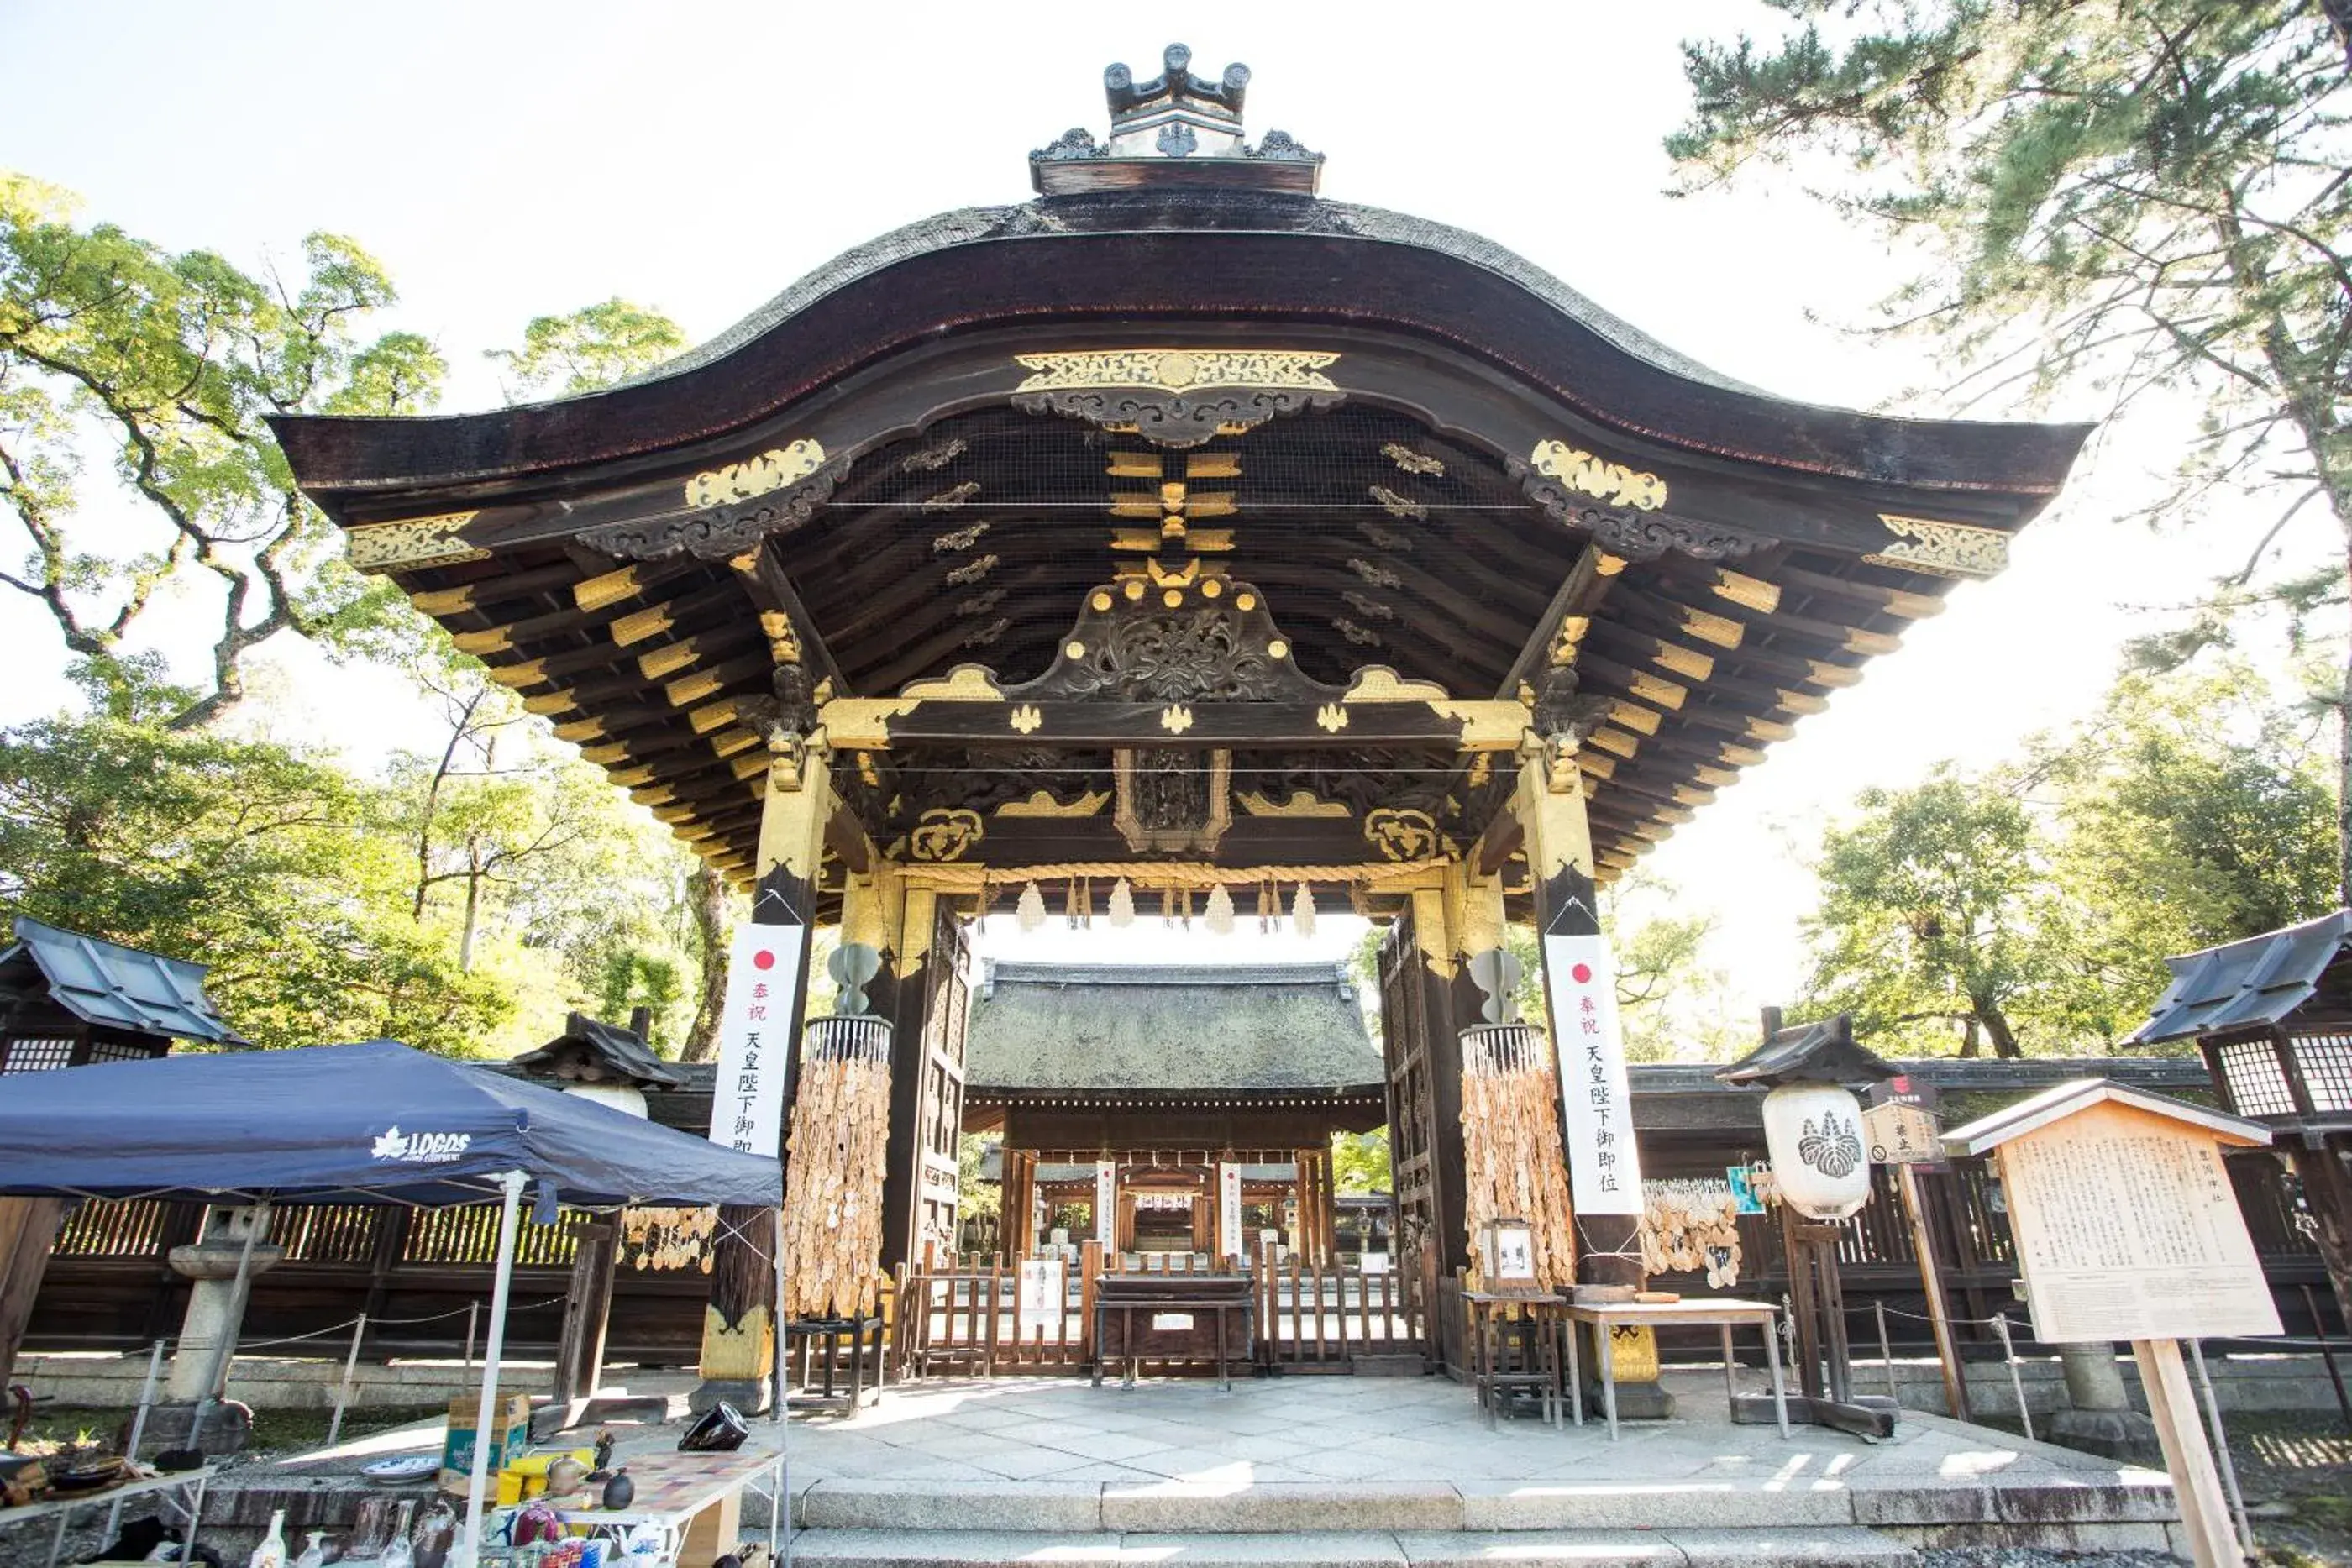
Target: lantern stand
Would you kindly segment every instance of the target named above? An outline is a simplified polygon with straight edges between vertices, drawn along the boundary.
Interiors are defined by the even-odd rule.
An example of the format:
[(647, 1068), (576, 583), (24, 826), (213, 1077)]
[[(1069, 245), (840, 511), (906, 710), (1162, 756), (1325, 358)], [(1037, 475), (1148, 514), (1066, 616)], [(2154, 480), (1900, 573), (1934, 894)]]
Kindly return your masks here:
[[(1763, 1014), (1764, 1041), (1755, 1051), (1715, 1074), (1722, 1083), (1768, 1088), (1764, 1114), (1767, 1143), (1780, 1198), (1780, 1219), (1799, 1390), (1786, 1399), (1786, 1420), (1832, 1427), (1868, 1438), (1892, 1437), (1899, 1406), (1893, 1397), (1853, 1393), (1838, 1259), (1839, 1222), (1858, 1210), (1870, 1195), (1870, 1167), (1861, 1133), (1861, 1106), (1847, 1085), (1894, 1078), (1897, 1071), (1853, 1041), (1850, 1015), (1784, 1030), (1780, 1008), (1766, 1008)], [(1737, 1396), (1730, 1415), (1739, 1424), (1773, 1424), (1780, 1416), (1769, 1396)]]

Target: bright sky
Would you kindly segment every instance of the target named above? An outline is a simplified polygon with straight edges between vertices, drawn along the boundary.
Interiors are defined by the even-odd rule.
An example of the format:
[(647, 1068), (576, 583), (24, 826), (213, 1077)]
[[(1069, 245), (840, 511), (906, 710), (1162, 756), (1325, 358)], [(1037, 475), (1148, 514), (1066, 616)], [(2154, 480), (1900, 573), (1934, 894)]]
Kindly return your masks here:
[[(415, 0), (395, 6), (11, 0), (0, 8), (0, 47), (16, 63), (0, 106), (0, 162), (80, 193), (87, 214), (173, 248), (209, 246), (250, 267), (321, 228), (350, 235), (384, 261), (404, 297), (391, 323), (431, 335), (456, 367), (449, 408), (495, 405), (501, 391), (481, 350), (515, 342), (526, 319), (620, 295), (665, 310), (706, 339), (845, 247), (935, 211), (1027, 199), (1026, 152), (1076, 124), (1104, 131), (1101, 68), (1117, 59), (1153, 74), (1171, 24), (1128, 9), (943, 5), (508, 4)], [(1505, 243), (1643, 329), (1724, 372), (1791, 398), (1869, 408), (1928, 378), (1918, 358), (1841, 330), (1902, 273), (1883, 249), (1788, 188), (1671, 201), (1661, 140), (1684, 112), (1679, 40), (1772, 26), (1777, 16), (1751, 0), (1629, 5), (1234, 6), (1178, 19), (1201, 72), (1247, 61), (1251, 135), (1278, 127), (1328, 156), (1324, 194), (1440, 219)], [(2113, 518), (2171, 465), (2158, 442), (2097, 444), (2065, 497), (2020, 540), (2008, 575), (1954, 591), (1948, 614), (1927, 622), (1644, 862), (1720, 923), (1711, 953), (1747, 1005), (1791, 996), (1801, 979), (1796, 923), (1811, 904), (1802, 857), (1860, 787), (1911, 782), (1938, 759), (1989, 760), (2094, 704), (2113, 672), (2115, 647), (2157, 607), (2184, 602), (2242, 552), (2243, 524), (2161, 537)], [(412, 738), (418, 709), (396, 682), (334, 671), (296, 647), (279, 654), (270, 728), (371, 754)], [(0, 723), (67, 703), (54, 630), (28, 608), (0, 602), (12, 679), (0, 691)], [(991, 930), (990, 951), (1174, 959), (1268, 955), (1252, 920), (1226, 942), (1088, 933), (1076, 947), (1057, 918), (1041, 943)], [(1281, 956), (1328, 956), (1350, 945), (1354, 923), (1328, 919), (1314, 943), (1283, 942)], [(2086, 402), (2050, 416), (2095, 417)]]

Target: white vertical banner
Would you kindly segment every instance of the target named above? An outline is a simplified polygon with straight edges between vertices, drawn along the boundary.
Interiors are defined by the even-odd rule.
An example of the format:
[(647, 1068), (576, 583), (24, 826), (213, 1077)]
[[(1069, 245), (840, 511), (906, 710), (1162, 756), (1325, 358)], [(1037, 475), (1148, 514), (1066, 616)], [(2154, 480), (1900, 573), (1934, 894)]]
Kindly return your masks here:
[(1114, 1160), (1097, 1160), (1096, 1166), (1096, 1189), (1093, 1229), (1096, 1238), (1107, 1251), (1118, 1251), (1117, 1223), (1117, 1166)]
[(1245, 1250), (1242, 1223), (1242, 1167), (1237, 1162), (1221, 1162), (1217, 1167), (1218, 1193), (1218, 1249), (1220, 1258), (1229, 1259), (1244, 1255)]
[(1066, 1297), (1062, 1259), (1028, 1259), (1020, 1261), (1017, 1309), (1018, 1333), (1024, 1337), (1045, 1334), (1049, 1330), (1058, 1335), (1063, 1328)]
[(1602, 936), (1548, 935), (1543, 939), (1543, 955), (1567, 1132), (1571, 1204), (1578, 1214), (1641, 1215), (1645, 1209), (1632, 1118), (1630, 1092), (1615, 999), (1613, 962)]
[(789, 1035), (796, 1009), (801, 952), (807, 935), (803, 925), (745, 924), (737, 928), (731, 944), (729, 975), (719, 1027), (709, 1140), (741, 1151), (774, 1157), (782, 1154), (782, 1101), (793, 1043)]

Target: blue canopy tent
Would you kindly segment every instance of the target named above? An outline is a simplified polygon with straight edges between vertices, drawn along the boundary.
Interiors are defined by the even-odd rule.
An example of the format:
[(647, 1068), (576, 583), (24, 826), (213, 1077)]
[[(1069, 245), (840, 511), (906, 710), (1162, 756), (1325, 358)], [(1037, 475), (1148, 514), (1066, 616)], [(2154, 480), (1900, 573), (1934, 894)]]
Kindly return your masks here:
[[(601, 1104), (383, 1040), (272, 1051), (176, 1056), (14, 1076), (0, 1101), (0, 1196), (167, 1198), (250, 1204), (387, 1202), (433, 1207), (500, 1199), (502, 1210), (478, 1431), (490, 1431), (522, 1191), (536, 1182), (539, 1209), (646, 1205), (779, 1207), (782, 1197), (782, 1164), (711, 1144)], [(476, 1443), (464, 1546), (468, 1563), (477, 1555), (490, 1443)], [(241, 1316), (249, 1274), (241, 1260), (230, 1317)]]

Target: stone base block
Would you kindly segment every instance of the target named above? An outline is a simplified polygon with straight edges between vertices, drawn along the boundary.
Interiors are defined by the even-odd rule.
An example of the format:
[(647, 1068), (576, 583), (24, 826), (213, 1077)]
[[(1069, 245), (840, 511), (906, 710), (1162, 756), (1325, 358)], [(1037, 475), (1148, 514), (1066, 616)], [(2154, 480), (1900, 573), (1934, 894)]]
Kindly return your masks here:
[[(1615, 1387), (1619, 1421), (1664, 1421), (1673, 1419), (1676, 1407), (1674, 1396), (1655, 1381), (1620, 1381)], [(1588, 1378), (1585, 1396), (1585, 1406), (1588, 1421), (1604, 1409), (1603, 1395), (1598, 1381)]]
[[(205, 1415), (199, 1445), (205, 1455), (216, 1457), (242, 1452), (251, 1439), (252, 1408), (236, 1400), (215, 1402)], [(193, 1403), (158, 1404), (152, 1408), (141, 1438), (142, 1458), (151, 1460), (158, 1454), (189, 1446), (188, 1437), (198, 1406)], [(117, 1437), (119, 1444), (128, 1439), (128, 1425)]]
[(710, 1410), (722, 1401), (733, 1406), (739, 1413), (748, 1416), (766, 1413), (770, 1406), (771, 1385), (765, 1379), (705, 1379), (688, 1396), (688, 1410), (698, 1415)]
[(2161, 1446), (2151, 1419), (2135, 1410), (2062, 1410), (2046, 1416), (2043, 1436), (2053, 1442), (2114, 1459), (2162, 1465)]

